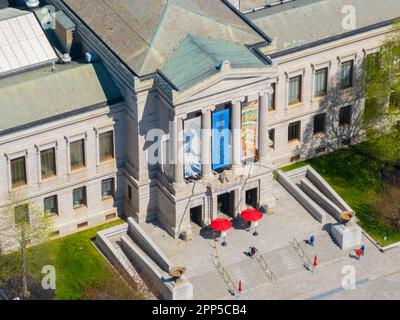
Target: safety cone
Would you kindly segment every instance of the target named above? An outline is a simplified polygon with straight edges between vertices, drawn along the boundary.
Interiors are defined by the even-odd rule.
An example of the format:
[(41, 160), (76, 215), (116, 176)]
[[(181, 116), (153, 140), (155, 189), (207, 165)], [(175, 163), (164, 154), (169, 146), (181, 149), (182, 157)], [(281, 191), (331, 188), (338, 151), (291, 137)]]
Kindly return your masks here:
[(317, 257), (317, 255), (315, 255), (313, 264), (314, 268), (316, 268), (318, 264)]
[(242, 280), (239, 281), (238, 293), (241, 294), (243, 290)]

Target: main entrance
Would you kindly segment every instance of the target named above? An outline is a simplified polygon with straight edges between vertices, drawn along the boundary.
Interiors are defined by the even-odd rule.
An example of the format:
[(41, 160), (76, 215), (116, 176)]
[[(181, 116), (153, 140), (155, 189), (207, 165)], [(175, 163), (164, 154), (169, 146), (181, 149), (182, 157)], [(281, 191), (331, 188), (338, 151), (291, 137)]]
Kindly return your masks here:
[(257, 208), (258, 204), (258, 189), (256, 188), (252, 188), (254, 189), (247, 190), (246, 193), (246, 205), (256, 208)]
[(234, 191), (222, 194), (217, 197), (217, 203), (218, 213), (221, 213), (229, 216), (234, 217)]

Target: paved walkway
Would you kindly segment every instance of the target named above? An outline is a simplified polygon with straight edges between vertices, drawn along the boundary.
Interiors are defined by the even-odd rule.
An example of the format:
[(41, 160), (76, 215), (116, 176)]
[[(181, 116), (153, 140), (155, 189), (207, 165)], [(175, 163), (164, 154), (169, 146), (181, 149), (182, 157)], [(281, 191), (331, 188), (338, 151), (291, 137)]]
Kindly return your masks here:
[[(345, 297), (346, 292), (342, 292), (341, 285), (343, 277), (342, 270), (344, 266), (353, 265), (356, 271), (356, 279), (359, 283), (359, 287), (365, 290), (372, 284), (378, 285), (384, 281), (375, 280), (400, 271), (400, 251), (396, 250), (383, 254), (366, 239), (362, 239), (367, 246), (367, 254), (359, 261), (354, 259), (352, 251), (343, 251), (334, 243), (321, 224), (314, 219), (281, 185), (275, 183), (274, 187), (277, 204), (274, 214), (266, 217), (260, 222), (258, 230), (260, 235), (255, 238), (250, 231), (234, 229), (230, 230), (227, 237), (228, 247), (221, 247), (218, 243), (218, 249), (221, 261), (236, 285), (242, 280), (244, 290), (240, 299), (320, 299)], [(152, 237), (174, 264), (187, 266), (187, 276), (194, 286), (194, 299), (238, 299), (229, 293), (226, 285), (221, 276), (216, 270), (211, 259), (212, 249), (207, 235), (201, 234), (200, 227), (196, 230), (192, 241), (188, 242), (173, 239), (161, 228), (152, 224), (143, 225), (144, 230)], [(256, 246), (270, 266), (277, 278), (277, 284), (272, 284), (256, 260), (246, 256), (244, 252), (252, 245)], [(295, 236), (300, 243), (312, 260), (317, 254), (319, 263), (316, 272), (312, 273), (305, 268), (301, 259), (290, 243)], [(305, 241), (313, 231), (316, 236), (316, 243), (315, 247), (308, 246)], [(397, 288), (400, 290), (400, 279)], [(335, 221), (331, 218), (330, 223)]]

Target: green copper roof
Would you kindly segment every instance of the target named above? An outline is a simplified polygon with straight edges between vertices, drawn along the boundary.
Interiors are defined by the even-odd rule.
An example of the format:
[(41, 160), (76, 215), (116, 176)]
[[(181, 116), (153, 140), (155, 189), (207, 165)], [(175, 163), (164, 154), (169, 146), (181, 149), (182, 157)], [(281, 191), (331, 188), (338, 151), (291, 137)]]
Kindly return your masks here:
[(209, 77), (219, 72), (219, 68), (224, 61), (229, 61), (232, 68), (264, 68), (269, 65), (260, 59), (244, 45), (225, 41), (219, 41), (212, 39), (194, 36), (187, 36), (178, 48), (160, 69), (165, 76), (180, 90), (184, 90)]
[(121, 98), (121, 94), (112, 79), (110, 74), (101, 63), (89, 64), (72, 63), (68, 65), (57, 65), (57, 69), (53, 72), (50, 67), (42, 68), (19, 74), (11, 77), (0, 79), (0, 133), (8, 130), (34, 124), (84, 108), (94, 106), (116, 100)]

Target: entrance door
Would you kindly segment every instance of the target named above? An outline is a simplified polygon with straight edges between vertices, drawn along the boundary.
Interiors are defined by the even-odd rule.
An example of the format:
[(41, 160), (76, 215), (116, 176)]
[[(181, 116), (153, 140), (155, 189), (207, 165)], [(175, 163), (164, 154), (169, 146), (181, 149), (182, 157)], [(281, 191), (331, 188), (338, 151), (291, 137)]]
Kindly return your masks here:
[(201, 227), (202, 225), (202, 206), (198, 206), (190, 209), (190, 213), (191, 221)]
[(229, 216), (234, 217), (234, 191), (227, 193), (219, 195), (217, 201), (218, 208), (218, 212), (222, 213)]
[(246, 191), (246, 205), (251, 206), (255, 208), (257, 208), (258, 202), (258, 190), (259, 189), (255, 188)]

